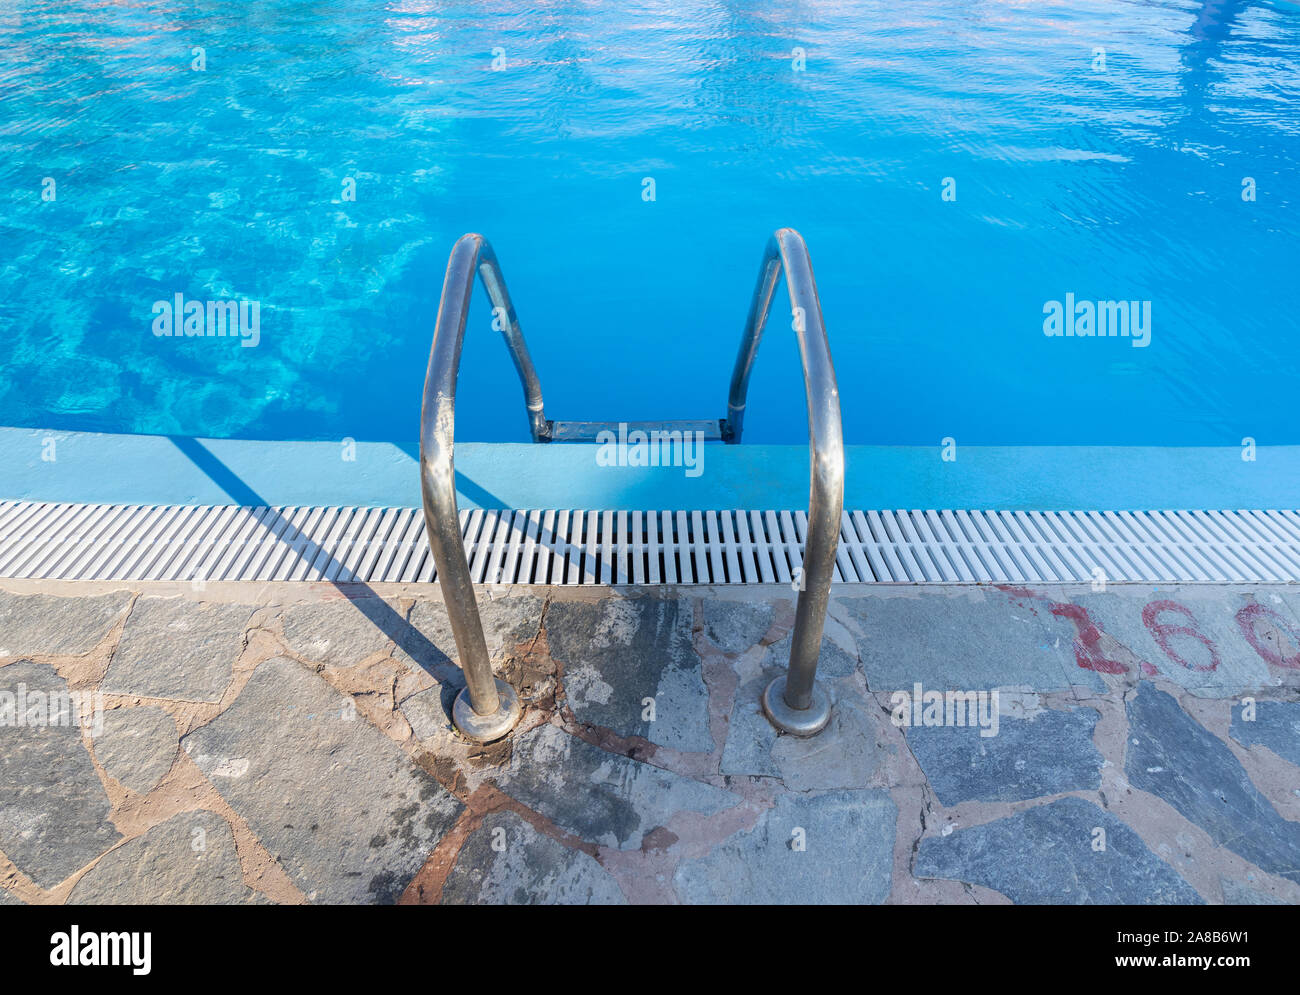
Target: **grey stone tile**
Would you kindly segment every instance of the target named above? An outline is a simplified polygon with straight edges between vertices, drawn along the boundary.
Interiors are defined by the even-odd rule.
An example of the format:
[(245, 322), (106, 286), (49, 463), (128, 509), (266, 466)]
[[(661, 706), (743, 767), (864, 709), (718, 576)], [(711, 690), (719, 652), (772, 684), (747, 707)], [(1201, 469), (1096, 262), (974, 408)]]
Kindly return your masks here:
[[(1090, 593), (1075, 597), (1075, 602), (1085, 607), (1097, 625), (1161, 674), (1197, 696), (1213, 698), (1232, 697), (1273, 684), (1267, 664), (1247, 643), (1237, 622), (1236, 614), (1250, 602), (1249, 596), (1224, 588), (1199, 591), (1184, 589), (1138, 589), (1114, 587), (1102, 593)], [(1163, 639), (1167, 648), (1160, 646), (1159, 638)]]
[(983, 689), (1018, 686), (1041, 692), (1066, 690), (1080, 672), (1073, 654), (1073, 627), (1068, 622), (1040, 609), (1035, 612), (1018, 604), (1008, 595), (996, 589), (955, 595), (922, 593), (916, 596), (878, 596), (840, 599), (861, 630), (858, 645), (869, 688), (875, 691), (911, 690), (916, 682), (932, 690)]
[(128, 618), (119, 644), (114, 653), (102, 686), (106, 692), (193, 701), (217, 702), (232, 678), (234, 663), (243, 648), (243, 634), (254, 611), (249, 605), (201, 603), (182, 598), (140, 597)]
[(125, 591), (90, 597), (59, 597), (39, 594), (21, 595), (0, 591), (0, 657), (59, 655), (80, 655), (88, 652), (104, 639), (119, 620), (129, 604), (131, 595)]
[(23, 906), (27, 904), (15, 895), (7, 890), (0, 888), (0, 906)]
[(1076, 790), (1099, 789), (1103, 757), (1091, 738), (1100, 714), (1088, 707), (1063, 711), (1044, 709), (1026, 720), (999, 715), (996, 735), (985, 737), (979, 727), (915, 726), (904, 729), (909, 746), (940, 801), (947, 807), (965, 801), (1018, 801)]
[(1129, 662), (1109, 659), (1113, 648), (1103, 640), (1101, 631), (1083, 606), (1068, 598), (1064, 592), (1048, 588), (1039, 599), (1015, 590), (995, 592), (995, 599), (1007, 602), (1009, 612), (1018, 617), (1023, 617), (1026, 611), (1042, 620), (1049, 628), (1050, 647), (1046, 642), (1042, 648), (1060, 651), (1060, 657), (1067, 684), (1098, 694), (1107, 692), (1107, 685), (1100, 674), (1122, 674), (1128, 672)]
[(96, 758), (107, 773), (132, 791), (144, 794), (152, 790), (169, 770), (178, 752), (178, 735), (173, 718), (160, 708), (145, 706), (113, 709), (104, 713), (103, 728), (92, 740), (92, 748)]
[(243, 881), (230, 825), (218, 815), (205, 811), (183, 812), (110, 852), (79, 880), (69, 896), (68, 904), (239, 904), (251, 901), (254, 893)]
[[(409, 631), (395, 633), (396, 645), (392, 655), (401, 662), (422, 667), (444, 682), (459, 681), (458, 655), (449, 619), (444, 605), (439, 600), (417, 601), (408, 615)], [(544, 601), (534, 596), (515, 596), (495, 599), (481, 595), (477, 602), (489, 654), (493, 662), (499, 662), (519, 644), (531, 641), (540, 630)]]
[[(920, 841), (913, 872), (918, 877), (954, 879), (991, 888), (1019, 904), (1204, 904), (1195, 890), (1145, 845), (1139, 836), (1115, 816), (1086, 801), (1071, 796), (993, 822)], [(1105, 850), (1094, 849), (1098, 828), (1105, 831)]]
[(781, 734), (771, 747), (771, 758), (779, 770), (785, 785), (789, 790), (804, 792), (821, 789), (844, 789), (865, 788), (870, 782), (885, 754), (870, 712), (876, 708), (874, 701), (865, 700), (846, 680), (826, 681), (833, 703), (830, 721), (820, 733), (810, 739)]
[[(1286, 609), (1281, 613), (1285, 616), (1289, 615), (1291, 620), (1300, 626), (1300, 591), (1289, 585), (1277, 591), (1270, 591), (1265, 595), (1261, 593), (1261, 599), (1276, 609)], [(1287, 647), (1287, 649), (1294, 649), (1294, 647)]]
[[(596, 603), (572, 602), (553, 603), (548, 611), (547, 632), (552, 657), (563, 666), (566, 697), (578, 721), (612, 730), (622, 736), (641, 735), (655, 744), (683, 751), (708, 752), (715, 748), (709, 727), (708, 700), (700, 660), (691, 643), (693, 613), (689, 602), (652, 598), (608, 598)], [(652, 714), (645, 702), (653, 698)]]
[(113, 845), (121, 837), (108, 818), (111, 804), (82, 741), (75, 707), (53, 707), (55, 721), (50, 723), (50, 700), (66, 702), (67, 685), (50, 666), (21, 661), (0, 668), (0, 848), (18, 867), (41, 887), (51, 888)]
[(1296, 594), (1293, 586), (1277, 590), (1259, 589), (1254, 594), (1259, 607), (1246, 609), (1247, 613), (1237, 620), (1244, 639), (1267, 664), (1273, 684), (1293, 688), (1300, 687), (1300, 594)]
[(307, 660), (337, 667), (350, 667), (377, 653), (391, 651), (394, 639), (376, 622), (382, 622), (384, 614), (392, 613), (392, 618), (401, 620), (400, 614), (380, 598), (355, 599), (293, 605), (284, 610), (282, 621), (286, 645), (297, 655)]
[[(830, 634), (837, 624), (829, 618), (820, 646), (817, 670), (817, 680), (824, 681), (850, 675), (856, 670), (859, 662), (856, 649), (847, 650)], [(793, 630), (770, 646), (764, 659), (764, 666), (777, 669), (782, 672), (788, 670), (793, 637)], [(845, 641), (852, 641), (845, 631)]]
[(1224, 877), (1221, 881), (1223, 890), (1224, 904), (1233, 905), (1284, 905), (1288, 903), (1280, 899), (1242, 883)]
[(182, 746), (310, 900), (327, 903), (394, 902), (463, 807), (392, 742), (362, 718), (345, 709), (347, 699), (302, 664), (278, 657), (258, 666), (236, 700), (219, 717), (184, 738)]
[(433, 687), (417, 692), (402, 701), (399, 708), (411, 727), (417, 739), (428, 740), (451, 735), (455, 731), (451, 716), (451, 707), (457, 693), (456, 689), (437, 684)]
[(702, 608), (702, 620), (705, 634), (719, 649), (729, 653), (738, 654), (756, 645), (771, 627), (775, 612), (773, 603), (762, 601), (737, 601), (705, 598)]
[(1131, 732), (1126, 751), (1126, 775), (1133, 786), (1162, 798), (1219, 844), (1270, 872), (1300, 883), (1300, 824), (1283, 818), (1251, 782), (1242, 765), (1225, 745), (1183, 711), (1174, 698), (1144, 681), (1127, 704)]
[(778, 738), (778, 733), (764, 714), (761, 705), (761, 696), (768, 683), (778, 672), (770, 667), (768, 672), (741, 685), (733, 701), (721, 762), (720, 770), (723, 774), (779, 777), (782, 772), (772, 757), (772, 749)]
[(731, 793), (619, 755), (609, 753), (567, 734), (553, 725), (542, 725), (524, 734), (514, 741), (511, 762), (498, 781), (501, 790), (579, 837), (617, 849), (639, 849), (646, 833), (665, 824), (680, 811), (711, 815), (740, 803)]
[(588, 854), (569, 848), (541, 834), (514, 813), (506, 811), (487, 816), (479, 829), (466, 838), (442, 891), (442, 904), (541, 905), (606, 905), (627, 904), (624, 896), (613, 878)]
[(1243, 719), (1243, 705), (1233, 705), (1230, 736), (1244, 746), (1262, 745), (1292, 764), (1300, 767), (1300, 702), (1260, 701), (1255, 704), (1255, 718), (1249, 722)]
[(731, 836), (703, 858), (684, 861), (674, 875), (678, 896), (686, 903), (706, 904), (818, 903), (859, 904), (880, 903), (889, 895), (898, 810), (886, 791), (838, 791), (823, 794), (781, 795), (753, 830)]
[(870, 713), (877, 708), (874, 700), (866, 700), (849, 679), (828, 679), (823, 682), (833, 701), (830, 723), (816, 737), (804, 738), (777, 733), (761, 709), (761, 695), (770, 680), (784, 671), (770, 666), (763, 674), (745, 683), (735, 697), (720, 771), (725, 774), (780, 777), (788, 788), (797, 792), (867, 787), (885, 754)]

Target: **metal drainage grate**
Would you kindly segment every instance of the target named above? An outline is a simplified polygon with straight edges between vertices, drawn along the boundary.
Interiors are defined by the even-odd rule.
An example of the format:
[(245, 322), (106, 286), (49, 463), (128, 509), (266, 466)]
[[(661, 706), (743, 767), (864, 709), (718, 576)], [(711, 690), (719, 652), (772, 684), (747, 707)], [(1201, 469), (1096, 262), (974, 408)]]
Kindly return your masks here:
[[(1038, 512), (932, 510), (844, 512), (835, 575), (836, 583), (1037, 583), (1091, 581), (1098, 570), (1111, 582), (1172, 583), (1222, 582), (1291, 583), (1300, 581), (1300, 513), (1291, 511)], [(420, 510), (405, 508), (82, 505), (3, 501), (0, 505), (0, 577), (84, 580), (427, 582), (436, 579)], [(807, 516), (798, 511), (471, 511), (459, 516), (474, 582), (567, 585), (797, 583)]]

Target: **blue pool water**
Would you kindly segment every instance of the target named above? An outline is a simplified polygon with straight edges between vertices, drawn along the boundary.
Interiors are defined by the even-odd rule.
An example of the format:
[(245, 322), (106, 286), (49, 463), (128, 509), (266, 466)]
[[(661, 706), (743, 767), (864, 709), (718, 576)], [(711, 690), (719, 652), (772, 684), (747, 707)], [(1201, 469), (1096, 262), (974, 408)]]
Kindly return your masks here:
[[(1158, 0), (825, 2), (438, 3), (415, 0), (119, 3), (15, 0), (0, 8), (0, 425), (235, 438), (414, 441), (433, 316), (449, 247), (463, 231), (483, 231), (500, 256), (554, 417), (586, 419), (719, 417), (763, 242), (776, 226), (798, 227), (811, 248), (839, 378), (846, 437), (850, 443), (936, 444), (947, 435), (970, 444), (1230, 445), (1300, 442), (1294, 289), (1300, 254), (1300, 8), (1280, 2)], [(528, 432), (513, 371), (480, 293), (465, 349), (458, 416), (459, 439), (525, 441)], [(783, 322), (774, 319), (751, 388), (746, 441), (793, 444), (807, 438), (796, 348)], [(175, 296), (260, 302), (260, 343), (154, 336), (151, 306)], [(1078, 299), (1151, 301), (1151, 341), (1044, 336), (1044, 305), (1070, 292)], [(956, 200), (943, 200), (944, 177), (955, 180)]]

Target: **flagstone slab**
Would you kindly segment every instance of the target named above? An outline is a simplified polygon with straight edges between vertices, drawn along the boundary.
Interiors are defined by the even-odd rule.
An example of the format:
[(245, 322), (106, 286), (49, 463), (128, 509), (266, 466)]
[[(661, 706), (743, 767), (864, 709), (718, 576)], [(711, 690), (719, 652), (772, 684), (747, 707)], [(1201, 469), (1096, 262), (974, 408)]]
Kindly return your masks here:
[(306, 660), (340, 668), (350, 667), (373, 655), (391, 650), (394, 640), (383, 626), (388, 618), (405, 625), (401, 612), (379, 598), (354, 599), (347, 599), (292, 605), (284, 610), (282, 620), (285, 643), (294, 654)]
[(898, 808), (885, 790), (780, 795), (753, 830), (738, 833), (721, 842), (705, 857), (682, 862), (673, 880), (681, 901), (694, 904), (873, 904), (882, 902), (890, 892)]
[(803, 792), (822, 789), (863, 788), (869, 785), (886, 752), (871, 713), (876, 710), (875, 702), (865, 698), (846, 679), (827, 683), (833, 701), (831, 717), (825, 729), (814, 737), (804, 738), (785, 734), (778, 736), (772, 744), (771, 759), (778, 769), (784, 784), (789, 790)]
[(1295, 585), (1276, 590), (1258, 590), (1249, 598), (1241, 599), (1248, 605), (1257, 603), (1257, 607), (1249, 607), (1235, 620), (1244, 640), (1266, 662), (1272, 685), (1295, 689), (1300, 688), (1300, 594), (1295, 593)]
[(772, 667), (765, 672), (742, 684), (738, 689), (733, 700), (721, 762), (720, 771), (724, 774), (779, 777), (782, 771), (771, 756), (779, 734), (763, 712), (761, 698), (764, 689), (779, 672)]
[[(392, 655), (401, 662), (419, 666), (429, 671), (441, 680), (445, 680), (459, 669), (458, 653), (446, 607), (441, 601), (422, 600), (415, 603), (408, 616), (409, 630), (394, 633), (396, 645)], [(529, 595), (504, 598), (495, 598), (480, 594), (477, 604), (490, 658), (494, 663), (499, 662), (519, 644), (531, 642), (540, 630), (544, 603), (542, 599)]]
[(143, 794), (150, 792), (169, 770), (178, 753), (179, 740), (175, 723), (168, 713), (154, 706), (115, 708), (104, 712), (102, 730), (93, 737), (92, 746), (96, 759), (109, 775), (131, 790)]
[[(25, 874), (41, 887), (52, 888), (113, 845), (121, 837), (109, 818), (110, 800), (86, 750), (73, 708), (55, 708), (55, 724), (49, 721), (48, 696), (65, 696), (68, 687), (51, 666), (23, 660), (0, 668), (0, 711), (5, 713), (0, 725), (0, 850)], [(25, 703), (30, 710), (24, 715), (20, 706)]]
[(958, 595), (925, 593), (914, 596), (887, 596), (840, 599), (859, 629), (858, 647), (869, 688), (876, 692), (911, 691), (918, 681), (926, 690), (984, 689), (1017, 686), (1040, 692), (1067, 690), (1071, 685), (1088, 683), (1097, 676), (1079, 669), (1073, 651), (1074, 629), (1068, 621), (1040, 608), (1032, 610), (999, 590), (964, 591)]
[(1238, 613), (1254, 600), (1227, 588), (1204, 591), (1171, 588), (1139, 589), (1114, 586), (1105, 592), (1082, 594), (1074, 600), (1087, 611), (1097, 625), (1160, 674), (1199, 697), (1228, 698), (1275, 684), (1265, 661), (1248, 644), (1236, 619)]
[(1288, 903), (1281, 899), (1243, 883), (1224, 878), (1221, 882), (1223, 893), (1224, 904), (1233, 905), (1284, 905)]
[[(1234, 705), (1232, 712), (1231, 735), (1233, 739), (1245, 746), (1262, 745), (1292, 764), (1300, 767), (1300, 702), (1260, 701), (1255, 704), (1255, 719), (1248, 721), (1243, 718), (1243, 705)], [(1295, 786), (1300, 787), (1300, 772)]]
[(780, 777), (788, 789), (798, 791), (867, 787), (886, 754), (871, 713), (879, 708), (873, 700), (864, 696), (850, 679), (828, 679), (823, 682), (833, 701), (830, 722), (817, 736), (806, 738), (778, 733), (761, 709), (761, 694), (771, 679), (784, 671), (769, 666), (765, 672), (742, 685), (734, 701), (721, 763), (721, 773)]
[(127, 591), (88, 597), (63, 597), (39, 594), (21, 595), (0, 590), (0, 657), (81, 655), (89, 652), (107, 637), (130, 603), (132, 595)]
[(181, 745), (218, 790), (311, 901), (325, 903), (391, 903), (397, 899), (429, 853), (459, 816), (462, 806), (408, 756), (353, 709), (345, 707), (349, 701), (306, 666), (286, 658), (274, 658), (259, 665), (235, 701), (216, 719), (185, 737)]
[(401, 701), (399, 709), (407, 721), (417, 739), (428, 740), (451, 736), (455, 730), (451, 715), (451, 709), (457, 692), (440, 684), (418, 692)]
[(945, 836), (926, 837), (919, 844), (913, 870), (916, 877), (950, 879), (980, 885), (1003, 894), (1017, 904), (1204, 904), (1198, 893), (1168, 864), (1155, 855), (1132, 829), (1110, 813), (1081, 798), (1067, 797), (983, 825), (958, 829)]
[(243, 648), (243, 634), (255, 609), (246, 605), (199, 602), (178, 597), (140, 597), (131, 611), (101, 687), (106, 692), (179, 700), (217, 702), (232, 679), (234, 664)]
[(1295, 659), (1296, 654), (1300, 654), (1300, 593), (1292, 584), (1277, 591), (1259, 592), (1260, 600), (1275, 608), (1285, 608), (1284, 617), (1288, 617), (1295, 624), (1287, 625), (1284, 634), (1285, 642), (1275, 648), (1284, 659), (1291, 660)]
[(617, 849), (639, 849), (646, 835), (682, 813), (713, 814), (741, 803), (731, 792), (601, 749), (547, 724), (524, 733), (514, 742), (510, 764), (498, 780), (499, 789), (581, 838)]
[(771, 627), (775, 613), (775, 604), (765, 601), (736, 601), (713, 598), (705, 598), (702, 605), (702, 619), (705, 634), (718, 648), (727, 653), (738, 654), (756, 645)]
[[(856, 647), (852, 645), (850, 635), (844, 631), (842, 638), (851, 645), (848, 650), (830, 632), (825, 631), (820, 644), (816, 677), (821, 681), (847, 676), (855, 672), (859, 663)], [(763, 664), (768, 667), (778, 668), (783, 672), (788, 671), (793, 640), (793, 629), (781, 639), (768, 648)], [(826, 627), (829, 631), (837, 623), (828, 618)]]
[(255, 893), (244, 883), (230, 825), (212, 811), (183, 812), (106, 854), (75, 885), (68, 899), (69, 904), (139, 904), (218, 905), (246, 903), (252, 900)]
[(1103, 757), (1091, 738), (1100, 714), (1091, 708), (1076, 708), (1063, 711), (1043, 709), (1027, 720), (999, 714), (995, 735), (981, 735), (994, 727), (962, 726), (912, 726), (904, 729), (908, 744), (939, 800), (948, 807), (966, 801), (1016, 801), (1100, 787)]
[(612, 730), (622, 736), (641, 736), (656, 744), (681, 751), (708, 752), (715, 748), (709, 725), (708, 698), (700, 660), (692, 645), (693, 612), (689, 600), (607, 598), (597, 602), (553, 602), (547, 613), (548, 641), (552, 657), (562, 666), (567, 701), (579, 721)]
[(541, 833), (513, 812), (503, 811), (488, 816), (463, 844), (442, 891), (442, 904), (533, 905), (626, 905), (626, 899), (614, 879), (587, 853), (572, 849)]
[(1265, 870), (1300, 884), (1300, 824), (1284, 818), (1258, 790), (1228, 746), (1193, 720), (1172, 696), (1143, 681), (1127, 703), (1130, 728), (1126, 754), (1126, 774), (1132, 786), (1158, 796), (1207, 833), (1216, 842)]

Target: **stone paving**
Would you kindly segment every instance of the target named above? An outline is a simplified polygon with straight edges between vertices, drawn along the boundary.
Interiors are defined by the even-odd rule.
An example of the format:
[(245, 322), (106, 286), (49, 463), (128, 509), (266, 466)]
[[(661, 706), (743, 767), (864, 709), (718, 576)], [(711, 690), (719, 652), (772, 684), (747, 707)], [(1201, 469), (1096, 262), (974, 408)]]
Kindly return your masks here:
[(783, 587), (654, 590), (482, 588), (480, 605), (497, 671), (521, 691), (526, 715), (511, 739), (481, 747), (457, 737), (447, 716), (461, 676), (436, 585), (70, 584), (0, 580), (0, 903), (1300, 903), (1300, 594), (1290, 587), (1077, 588), (883, 587), (837, 589), (823, 643), (821, 674), (836, 703), (829, 728), (808, 741), (776, 734), (758, 709), (760, 691), (787, 663), (794, 595)]

